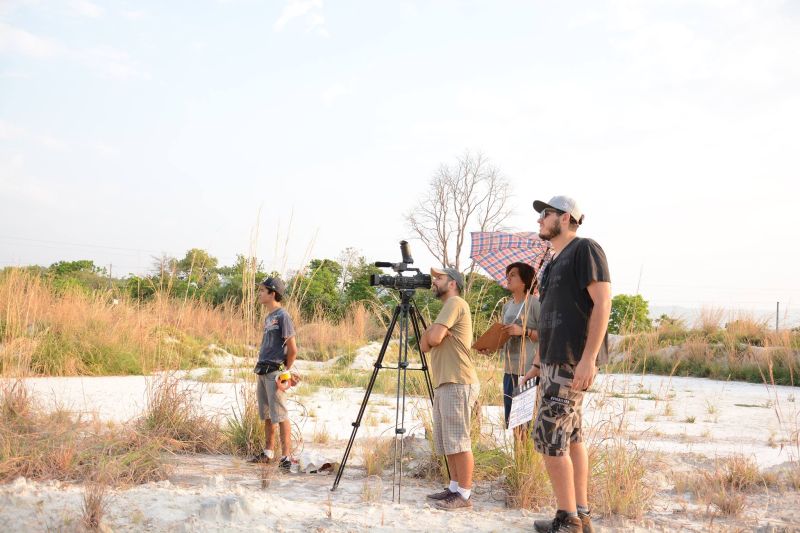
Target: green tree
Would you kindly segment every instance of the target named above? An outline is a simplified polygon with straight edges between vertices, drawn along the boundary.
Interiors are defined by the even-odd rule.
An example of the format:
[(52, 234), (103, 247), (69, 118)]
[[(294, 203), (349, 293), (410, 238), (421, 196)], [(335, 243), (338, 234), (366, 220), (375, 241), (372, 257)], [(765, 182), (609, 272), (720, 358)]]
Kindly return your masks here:
[[(217, 267), (216, 272), (220, 279), (218, 284), (215, 289), (213, 299), (214, 304), (218, 305), (228, 301), (240, 304), (243, 298), (243, 293), (242, 289), (245, 270), (248, 266), (249, 259), (243, 255), (238, 254), (235, 263), (230, 266)], [(263, 262), (258, 262), (255, 266), (255, 282), (258, 283), (268, 276), (264, 271)]]
[(320, 311), (329, 317), (335, 318), (340, 317), (343, 309), (343, 301), (339, 283), (342, 270), (342, 266), (337, 262), (329, 259), (314, 259), (309, 264), (305, 271), (297, 274), (291, 281), (289, 291), (292, 297), (298, 302), (303, 316), (308, 318), (313, 317), (316, 312)]
[(177, 268), (187, 282), (191, 283), (193, 282), (201, 286), (213, 279), (218, 260), (206, 251), (198, 248), (192, 248), (186, 252), (185, 257), (177, 262)]
[(361, 256), (356, 263), (350, 265), (348, 279), (344, 285), (344, 302), (346, 307), (356, 302), (373, 302), (377, 300), (377, 288), (370, 285), (370, 277), (374, 274), (382, 274), (381, 269), (368, 262)]
[(114, 281), (108, 277), (108, 271), (104, 268), (96, 266), (92, 260), (78, 260), (76, 261), (60, 261), (53, 264), (46, 270), (46, 275), (50, 277), (57, 291), (64, 291), (74, 289), (79, 289), (88, 292), (100, 289), (107, 289), (114, 286)]
[(640, 295), (631, 295), (621, 294), (616, 296), (612, 300), (611, 311), (608, 329), (609, 333), (617, 334), (647, 331), (652, 328), (652, 322), (649, 316), (648, 302)]
[(79, 260), (75, 261), (60, 261), (52, 264), (47, 270), (54, 276), (64, 276), (81, 272), (104, 275), (106, 271), (102, 268), (97, 267), (92, 260)]

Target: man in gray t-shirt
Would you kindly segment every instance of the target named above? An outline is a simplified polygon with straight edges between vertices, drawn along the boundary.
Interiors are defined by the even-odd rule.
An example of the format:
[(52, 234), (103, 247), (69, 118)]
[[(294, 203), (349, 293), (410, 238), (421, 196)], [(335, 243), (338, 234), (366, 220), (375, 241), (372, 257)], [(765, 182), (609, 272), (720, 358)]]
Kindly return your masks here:
[(297, 353), (295, 331), (291, 318), (281, 304), (286, 288), (282, 280), (276, 277), (268, 277), (258, 285), (258, 302), (266, 307), (268, 312), (264, 325), (264, 331), (257, 364), (254, 370), (257, 375), (257, 399), (260, 419), (264, 421), (265, 447), (261, 453), (251, 458), (250, 462), (271, 462), (274, 458), (274, 438), (276, 425), (280, 428), (282, 455), (278, 465), (287, 470), (291, 464), (291, 428), (285, 398), (285, 390), (289, 385), (277, 381), (293, 366)]
[(291, 318), (286, 310), (281, 306), (268, 314), (265, 320), (263, 336), (259, 352), (258, 363), (273, 363), (277, 365), (285, 364), (287, 359), (286, 348), (286, 340), (295, 336), (295, 329)]

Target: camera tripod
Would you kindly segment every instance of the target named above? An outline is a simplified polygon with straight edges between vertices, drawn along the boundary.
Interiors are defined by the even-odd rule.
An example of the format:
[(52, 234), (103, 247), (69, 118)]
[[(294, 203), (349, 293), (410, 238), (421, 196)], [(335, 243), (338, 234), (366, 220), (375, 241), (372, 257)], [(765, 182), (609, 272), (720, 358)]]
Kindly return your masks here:
[[(419, 347), (419, 341), (426, 325), (413, 300), (414, 289), (399, 290), (401, 299), (395, 309), (385, 336), (355, 422), (352, 423), (353, 429), (333, 484), (331, 491), (335, 491), (340, 481), (369, 400), (378, 372), (383, 368), (397, 371), (396, 415), (395, 426), (393, 483), (392, 500), (400, 501), (400, 491), (402, 483), (402, 460), (404, 448), (403, 438), (406, 432), (405, 423), (406, 383), (407, 371), (412, 370), (422, 371), (424, 376), (429, 397), (432, 403), (434, 392), (425, 355)], [(384, 366), (383, 361), (395, 328), (399, 325), (399, 354), (397, 366)], [(420, 357), (421, 367), (409, 366), (408, 354), (409, 346), (409, 326), (417, 342), (417, 351)], [(445, 457), (445, 464), (449, 471)]]

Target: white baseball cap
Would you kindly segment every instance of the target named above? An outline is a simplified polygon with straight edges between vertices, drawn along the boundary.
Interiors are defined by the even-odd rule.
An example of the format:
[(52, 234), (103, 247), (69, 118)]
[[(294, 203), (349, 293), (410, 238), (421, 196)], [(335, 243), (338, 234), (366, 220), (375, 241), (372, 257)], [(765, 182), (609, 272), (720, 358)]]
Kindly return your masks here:
[(555, 196), (547, 202), (537, 200), (533, 202), (533, 207), (536, 212), (540, 212), (547, 208), (555, 209), (570, 214), (573, 219), (580, 225), (583, 223), (584, 216), (575, 199), (567, 196), (559, 195), (561, 196)]

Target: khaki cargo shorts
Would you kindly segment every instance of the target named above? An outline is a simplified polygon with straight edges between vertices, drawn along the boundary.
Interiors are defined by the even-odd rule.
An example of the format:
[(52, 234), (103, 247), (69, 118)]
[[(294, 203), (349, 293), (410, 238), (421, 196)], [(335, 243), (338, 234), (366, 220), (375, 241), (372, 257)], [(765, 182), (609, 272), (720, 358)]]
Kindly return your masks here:
[(259, 415), (260, 420), (270, 420), (274, 424), (288, 420), (288, 411), (286, 406), (285, 393), (277, 388), (276, 377), (282, 372), (277, 370), (263, 375), (257, 375), (257, 396)]
[(537, 408), (533, 425), (533, 436), (535, 448), (539, 453), (550, 456), (561, 456), (566, 454), (570, 443), (582, 442), (582, 407), (584, 392), (571, 390), (575, 369), (575, 365), (563, 364), (542, 364), (537, 394)]
[(447, 455), (471, 451), (470, 424), (472, 410), (477, 400), (480, 388), (479, 384), (444, 383), (434, 390), (433, 411), (433, 439), (437, 453)]

